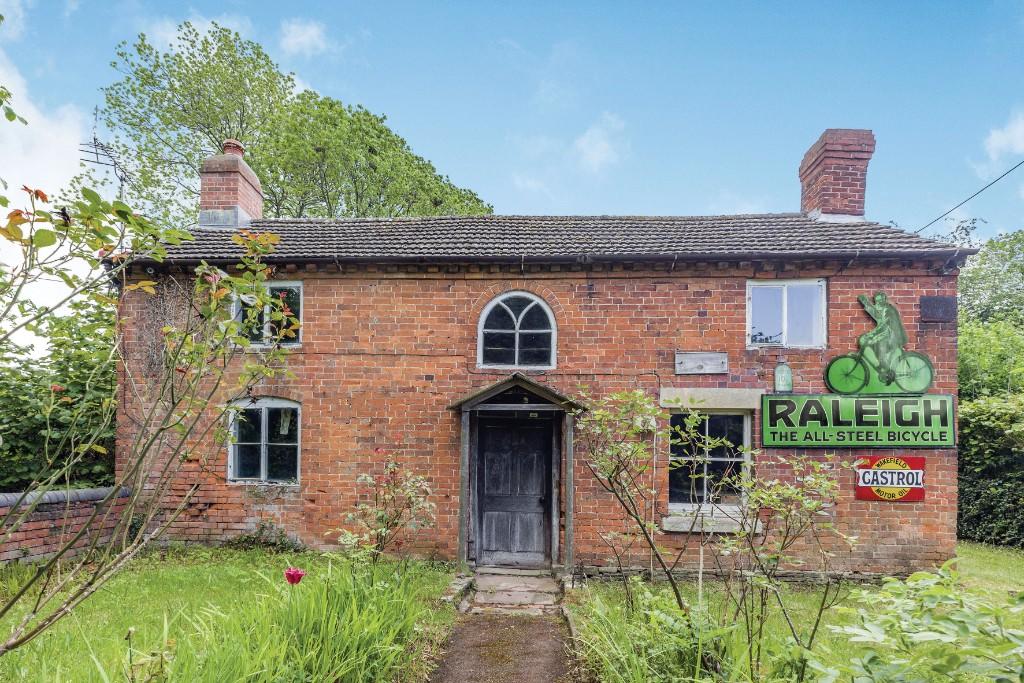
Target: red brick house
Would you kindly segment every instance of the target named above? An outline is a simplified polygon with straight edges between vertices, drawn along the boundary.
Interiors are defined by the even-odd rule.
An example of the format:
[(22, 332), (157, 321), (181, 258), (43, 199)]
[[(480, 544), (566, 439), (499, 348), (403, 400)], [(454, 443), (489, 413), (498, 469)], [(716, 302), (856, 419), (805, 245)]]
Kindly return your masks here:
[[(234, 444), (224, 448), (191, 505), (171, 531), (178, 538), (216, 542), (271, 522), (312, 547), (330, 544), (325, 532), (340, 527), (355, 498), (357, 474), (380, 468), (380, 448), (431, 481), (437, 506), (437, 523), (417, 540), (423, 552), (474, 563), (568, 567), (606, 564), (610, 557), (598, 534), (622, 526), (615, 506), (574, 454), (571, 399), (584, 384), (592, 394), (639, 387), (669, 406), (695, 400), (711, 415), (704, 428), (755, 448), (762, 447), (762, 394), (773, 392), (773, 376), (780, 357), (792, 368), (794, 393), (827, 394), (822, 373), (830, 358), (856, 350), (858, 336), (874, 327), (857, 297), (883, 290), (902, 315), (910, 349), (930, 356), (934, 369), (933, 392), (956, 394), (956, 278), (967, 251), (864, 219), (866, 171), (875, 143), (870, 130), (827, 130), (807, 153), (800, 166), (801, 212), (734, 216), (506, 216), (323, 220), (262, 218), (260, 185), (233, 141), (203, 166), (200, 225), (193, 242), (173, 248), (163, 268), (181, 268), (201, 260), (227, 263), (238, 256), (229, 236), (239, 227), (276, 232), (282, 240), (271, 260), (280, 287), (300, 313), (302, 329), (288, 361), (295, 378), (262, 385)], [(920, 502), (868, 501), (854, 497), (854, 473), (845, 474), (836, 516), (839, 527), (860, 537), (854, 568), (865, 572), (900, 572), (930, 565), (953, 555), (956, 529), (956, 449), (947, 446), (913, 451), (926, 460), (927, 496)], [(659, 456), (661, 541), (676, 544), (689, 528), (699, 495), (674, 479), (668, 447)], [(147, 299), (129, 291), (123, 298), (128, 350), (146, 335), (133, 321)], [(900, 448), (845, 450), (848, 457), (900, 454)], [(700, 521), (707, 530), (729, 531), (713, 509)], [(121, 420), (120, 439), (131, 437), (130, 422)], [(122, 393), (123, 414), (133, 409)], [(834, 448), (804, 451), (823, 456)]]

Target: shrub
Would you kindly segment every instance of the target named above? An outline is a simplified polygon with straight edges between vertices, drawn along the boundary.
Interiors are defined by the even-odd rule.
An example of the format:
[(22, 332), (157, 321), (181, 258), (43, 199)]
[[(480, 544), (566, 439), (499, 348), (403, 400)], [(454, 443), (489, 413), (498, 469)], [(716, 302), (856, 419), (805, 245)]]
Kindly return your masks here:
[(1024, 393), (1005, 397), (990, 397), (962, 403), (960, 407), (958, 534), (960, 538), (996, 544), (1024, 547)]
[(7, 409), (0, 413), (0, 491), (20, 491), (31, 485), (46, 467), (48, 457), (57, 463), (70, 462), (66, 481), (75, 487), (104, 486), (113, 483), (113, 454), (115, 430), (113, 405), (116, 382), (116, 365), (113, 359), (114, 307), (102, 307), (89, 299), (72, 303), (70, 315), (48, 317), (42, 325), (49, 346), (44, 357), (35, 357), (30, 349), (6, 342), (0, 350), (0, 402)]
[(1019, 324), (1011, 321), (999, 320), (984, 322), (973, 320), (963, 320), (959, 327), (958, 375), (960, 397), (964, 400), (971, 400), (984, 396), (1006, 395), (1024, 390), (1024, 333)]
[(861, 591), (856, 598), (863, 606), (856, 611), (856, 625), (830, 627), (866, 652), (849, 658), (837, 667), (816, 665), (824, 680), (851, 680), (861, 682), (926, 680), (925, 671), (940, 680), (975, 680), (1024, 681), (1024, 631), (1010, 627), (1024, 610), (1024, 593), (992, 603), (963, 589), (951, 560), (935, 573), (918, 572), (904, 580), (890, 579), (879, 589)]

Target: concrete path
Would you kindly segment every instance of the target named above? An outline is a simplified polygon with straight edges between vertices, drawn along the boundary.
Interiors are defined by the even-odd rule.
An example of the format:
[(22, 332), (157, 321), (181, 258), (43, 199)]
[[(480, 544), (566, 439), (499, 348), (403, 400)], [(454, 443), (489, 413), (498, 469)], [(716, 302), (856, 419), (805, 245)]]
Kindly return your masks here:
[(476, 591), (464, 601), (454, 631), (446, 645), (440, 666), (431, 678), (432, 683), (571, 683), (571, 669), (567, 652), (568, 631), (559, 613), (561, 587), (546, 570), (480, 569), (472, 578)]

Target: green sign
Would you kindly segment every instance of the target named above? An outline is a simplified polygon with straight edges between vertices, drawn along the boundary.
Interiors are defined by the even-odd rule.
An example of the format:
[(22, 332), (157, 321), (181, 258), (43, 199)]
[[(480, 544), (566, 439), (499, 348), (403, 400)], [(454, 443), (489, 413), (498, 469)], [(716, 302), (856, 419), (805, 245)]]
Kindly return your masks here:
[(771, 394), (762, 396), (762, 442), (764, 447), (816, 448), (851, 447), (884, 448), (942, 448), (955, 446), (955, 425), (953, 415), (953, 398), (949, 395), (838, 395)]
[(859, 336), (857, 352), (834, 357), (826, 367), (825, 380), (831, 390), (841, 394), (865, 394), (924, 393), (931, 386), (934, 374), (931, 362), (924, 354), (904, 349), (909, 340), (898, 311), (890, 302), (885, 292), (876, 292), (872, 299), (862, 294), (858, 300), (876, 324), (875, 328)]

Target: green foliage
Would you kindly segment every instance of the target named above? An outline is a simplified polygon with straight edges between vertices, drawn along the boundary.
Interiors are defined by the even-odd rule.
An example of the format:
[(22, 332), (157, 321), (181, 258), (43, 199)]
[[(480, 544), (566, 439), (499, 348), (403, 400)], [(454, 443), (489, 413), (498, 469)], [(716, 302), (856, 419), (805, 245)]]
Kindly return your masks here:
[(714, 650), (728, 633), (729, 629), (718, 629), (706, 622), (701, 629), (692, 629), (688, 621), (681, 618), (673, 598), (668, 592), (653, 590), (635, 576), (630, 581), (630, 594), (635, 595), (634, 607), (603, 597), (599, 591), (586, 592), (587, 599), (579, 609), (579, 654), (584, 670), (603, 683), (673, 683), (683, 680), (703, 680), (700, 652)]
[(219, 152), (224, 139), (241, 140), (266, 195), (265, 213), (270, 216), (319, 217), (382, 216), (490, 213), (491, 208), (470, 191), (455, 186), (426, 161), (412, 153), (405, 141), (385, 126), (384, 118), (309, 91), (296, 94), (293, 76), (282, 72), (259, 44), (215, 23), (205, 34), (188, 22), (181, 25), (173, 45), (166, 52), (152, 45), (144, 34), (132, 45), (120, 44), (114, 65), (123, 78), (104, 89), (106, 103), (102, 115), (115, 136), (114, 150), (130, 174), (129, 195), (161, 223), (180, 223), (182, 216), (196, 216), (198, 195), (198, 172), (202, 159)]
[[(597, 400), (582, 398), (589, 410), (577, 413), (577, 441), (580, 455), (603, 489), (612, 495), (633, 531), (632, 535), (642, 539), (654, 562), (667, 580), (675, 601), (672, 623), (688, 632), (688, 653), (674, 653), (696, 661), (691, 675), (713, 679), (773, 680), (779, 678), (805, 680), (810, 655), (820, 642), (820, 626), (825, 614), (839, 602), (844, 592), (843, 580), (835, 575), (835, 554), (856, 541), (840, 533), (833, 523), (840, 468), (850, 466), (827, 458), (799, 456), (763, 456), (703, 431), (704, 416), (692, 410), (685, 412), (681, 425), (669, 430), (663, 428), (668, 416), (645, 391), (634, 390), (614, 393)], [(744, 469), (704, 482), (703, 467), (688, 467), (693, 485), (705, 488), (707, 495), (692, 513), (691, 532), (682, 538), (681, 548), (669, 550), (659, 543), (658, 518), (668, 511), (653, 509), (662, 498), (652, 475), (659, 444), (674, 444), (693, 455), (689, 461), (698, 463), (713, 450), (738, 460), (749, 458), (757, 466), (786, 474), (778, 478), (751, 475)], [(674, 573), (692, 542), (709, 545), (715, 572), (723, 578), (724, 608), (712, 616), (692, 607)], [(794, 567), (816, 572), (821, 584), (815, 587), (815, 610), (809, 619), (800, 619), (784, 588), (784, 573)], [(652, 607), (648, 597), (633, 598), (638, 586), (628, 581), (624, 585), (628, 618), (642, 624), (666, 621), (664, 606)], [(705, 533), (704, 521), (728, 523), (728, 533)], [(607, 540), (621, 569), (622, 540)], [(778, 619), (787, 625), (782, 633), (770, 633), (765, 624)], [(633, 671), (622, 680), (643, 680), (644, 671), (629, 667)], [(676, 459), (669, 467), (686, 466)], [(666, 670), (680, 675), (678, 666)], [(730, 505), (717, 503), (729, 497)]]
[[(268, 663), (281, 648), (291, 648), (297, 667), (322, 655), (311, 631), (284, 634), (282, 642), (271, 642), (271, 634), (262, 635), (257, 629), (270, 626), (277, 635), (294, 624), (284, 612), (288, 598), (282, 572), (288, 565), (300, 566), (308, 572), (300, 584), (291, 588), (291, 599), (312, 616), (317, 606), (308, 603), (328, 591), (316, 583), (326, 581), (329, 571), (336, 582), (331, 601), (344, 593), (353, 603), (337, 609), (339, 616), (352, 617), (349, 625), (326, 622), (336, 634), (354, 641), (345, 654), (365, 663), (376, 656), (367, 641), (375, 635), (382, 638), (382, 650), (394, 651), (397, 643), (386, 641), (389, 626), (373, 634), (359, 629), (379, 625), (366, 610), (381, 609), (385, 618), (404, 617), (406, 608), (417, 615), (416, 629), (401, 656), (403, 674), (393, 680), (417, 681), (431, 659), (422, 653), (443, 637), (454, 611), (438, 601), (452, 577), (447, 566), (410, 562), (401, 585), (392, 585), (393, 564), (381, 562), (376, 571), (377, 584), (372, 591), (367, 585), (368, 568), (356, 568), (359, 582), (344, 575), (351, 567), (336, 556), (310, 552), (284, 554), (262, 550), (172, 546), (146, 551), (66, 620), (40, 638), (0, 659), (0, 680), (90, 683), (130, 683), (129, 671), (134, 671), (134, 681), (188, 681), (194, 671), (198, 680), (237, 681), (226, 675), (217, 679), (215, 665), (236, 666), (240, 650), (255, 660), (266, 647)], [(223, 643), (245, 629), (242, 640), (226, 646), (231, 652), (211, 652), (213, 643)], [(164, 677), (146, 678), (149, 672), (159, 673), (159, 659), (164, 658)], [(347, 646), (343, 643), (327, 643), (328, 652), (337, 652)], [(299, 653), (294, 646), (301, 638), (311, 649)], [(0, 595), (4, 588), (5, 570), (0, 570)], [(174, 666), (184, 659), (180, 673)], [(331, 679), (308, 677), (307, 681)]]
[(960, 538), (1024, 548), (1024, 421), (1024, 393), (1002, 397), (990, 397), (964, 402), (960, 406), (959, 458), (958, 463), (959, 485), (958, 534)]
[(259, 595), (250, 595), (244, 611), (228, 615), (213, 606), (190, 618), (196, 633), (180, 648), (169, 638), (158, 651), (158, 658), (147, 652), (135, 653), (137, 681), (156, 674), (156, 680), (199, 682), (241, 681), (268, 682), (334, 681), (338, 683), (394, 680), (412, 663), (420, 625), (431, 608), (425, 589), (425, 570), (420, 566), (398, 573), (386, 565), (328, 564), (308, 573), (298, 585), (288, 586), (280, 575), (266, 576), (267, 584)]
[(960, 305), (967, 316), (983, 321), (998, 320), (1010, 320), (1024, 324), (1024, 229), (991, 239), (983, 244), (979, 253), (971, 257), (960, 273), (959, 282)]
[(376, 563), (388, 552), (397, 552), (405, 541), (404, 534), (430, 526), (434, 519), (435, 504), (430, 501), (431, 489), (426, 478), (411, 473), (393, 460), (387, 460), (382, 474), (374, 475), (364, 473), (357, 476), (357, 482), (362, 489), (362, 498), (347, 517), (347, 521), (356, 530), (344, 529), (339, 539), (342, 546), (353, 552), (367, 554), (372, 563)]
[(20, 491), (31, 485), (48, 469), (70, 464), (64, 474), (63, 483), (78, 487), (111, 485), (113, 478), (115, 424), (113, 420), (116, 366), (112, 352), (115, 323), (113, 306), (86, 299), (73, 302), (67, 315), (46, 317), (39, 331), (48, 344), (47, 355), (35, 358), (29, 349), (9, 343), (0, 355), (0, 403), (9, 408), (0, 412), (0, 491)]
[(1024, 630), (1012, 626), (1024, 611), (1024, 594), (993, 602), (964, 590), (951, 561), (936, 572), (918, 572), (904, 580), (890, 579), (880, 588), (861, 591), (856, 598), (864, 606), (856, 610), (856, 625), (831, 627), (864, 649), (863, 653), (838, 666), (817, 666), (825, 681), (850, 680), (864, 683), (876, 681), (926, 681), (931, 677), (958, 680), (965, 676), (1006, 682), (1024, 680)]
[(1024, 391), (1024, 331), (1021, 327), (1021, 323), (1007, 320), (993, 320), (986, 323), (968, 318), (959, 324), (959, 391), (961, 400), (969, 400), (985, 396), (995, 396)]

